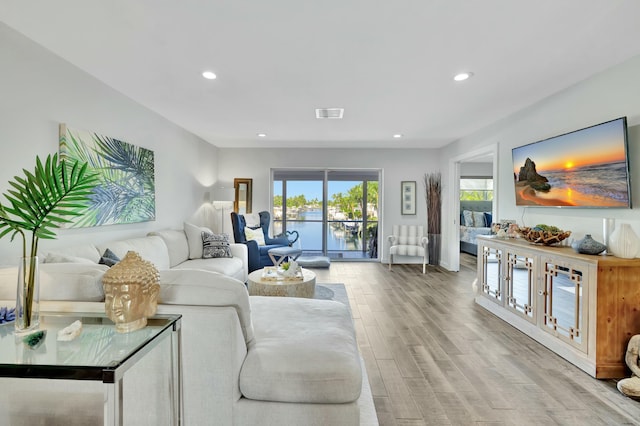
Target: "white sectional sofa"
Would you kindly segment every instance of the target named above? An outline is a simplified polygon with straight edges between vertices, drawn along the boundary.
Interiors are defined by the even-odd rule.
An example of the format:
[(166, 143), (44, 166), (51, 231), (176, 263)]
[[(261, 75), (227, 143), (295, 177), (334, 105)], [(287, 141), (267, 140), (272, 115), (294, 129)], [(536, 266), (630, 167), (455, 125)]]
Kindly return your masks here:
[[(136, 250), (142, 257), (155, 263), (160, 272), (159, 314), (182, 313), (182, 353), (185, 425), (360, 425), (360, 406), (366, 403), (371, 410), (371, 396), (356, 341), (351, 315), (347, 306), (339, 302), (309, 299), (249, 296), (244, 283), (247, 274), (246, 246), (234, 247), (234, 257), (243, 260), (242, 274), (230, 264), (218, 264), (216, 272), (208, 261), (220, 259), (189, 259), (188, 243), (182, 231), (161, 231), (145, 237), (112, 242), (90, 250), (90, 246), (60, 251), (44, 258), (75, 261), (62, 263), (45, 263), (41, 265), (41, 298), (43, 311), (51, 310), (104, 312), (101, 277), (107, 267), (96, 263), (95, 257), (108, 248), (120, 257), (128, 250)], [(0, 271), (0, 300), (0, 306), (10, 303), (15, 296), (16, 272), (13, 268)], [(66, 415), (57, 413), (53, 424), (64, 423)], [(378, 424), (375, 415), (362, 424)], [(137, 398), (135, 403), (144, 407), (145, 397)], [(149, 420), (147, 424), (157, 424), (156, 420)], [(128, 404), (125, 390), (125, 409)]]

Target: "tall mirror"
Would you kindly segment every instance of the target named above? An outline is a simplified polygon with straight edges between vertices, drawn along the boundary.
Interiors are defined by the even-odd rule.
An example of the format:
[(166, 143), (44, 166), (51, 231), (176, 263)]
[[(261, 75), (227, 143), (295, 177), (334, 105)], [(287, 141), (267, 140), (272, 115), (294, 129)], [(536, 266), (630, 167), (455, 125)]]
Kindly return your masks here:
[(234, 209), (235, 213), (241, 214), (252, 213), (252, 179), (248, 178), (235, 178), (234, 181), (235, 194)]

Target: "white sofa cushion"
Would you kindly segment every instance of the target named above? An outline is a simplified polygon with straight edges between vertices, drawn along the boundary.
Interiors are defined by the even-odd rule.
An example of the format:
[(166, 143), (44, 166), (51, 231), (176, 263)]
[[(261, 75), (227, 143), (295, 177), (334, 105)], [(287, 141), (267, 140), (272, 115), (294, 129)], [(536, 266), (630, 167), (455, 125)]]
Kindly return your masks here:
[(65, 255), (67, 254), (53, 252), (49, 252), (44, 256), (43, 263), (75, 263), (94, 264), (97, 263), (93, 261), (84, 257)]
[(40, 256), (44, 263), (49, 263), (50, 258), (53, 263), (60, 263), (59, 259), (63, 257), (79, 257), (91, 260), (94, 264), (99, 262), (102, 252), (94, 244), (83, 244), (79, 245), (75, 245), (62, 248), (57, 248)]
[(189, 259), (189, 247), (186, 235), (183, 230), (162, 230), (160, 231), (149, 232), (148, 236), (158, 236), (163, 239), (168, 249), (170, 263), (170, 267), (173, 267)]
[(239, 280), (244, 282), (244, 267), (242, 260), (236, 257), (230, 258), (202, 259), (195, 259), (186, 261), (172, 269), (178, 270), (191, 269), (196, 269), (219, 273)]
[[(253, 340), (254, 332), (252, 323), (248, 292), (243, 282), (218, 273), (208, 271), (192, 269), (172, 269), (160, 271), (160, 279), (161, 287), (158, 303), (168, 305), (211, 306), (225, 306), (234, 307), (237, 311), (243, 333), (247, 343)], [(204, 336), (206, 336), (207, 324), (201, 324)]]
[[(40, 300), (69, 301), (84, 301), (99, 302), (104, 300), (104, 294), (102, 284), (102, 275), (109, 269), (106, 265), (79, 263), (47, 263), (39, 265), (40, 275)], [(18, 272), (17, 267), (0, 268), (0, 299), (15, 300), (16, 296), (16, 289)]]
[(108, 248), (122, 260), (128, 251), (136, 251), (143, 259), (153, 263), (158, 270), (166, 270), (170, 268), (170, 262), (168, 249), (163, 239), (158, 236), (151, 236), (147, 237), (135, 238), (106, 243), (98, 247), (101, 254)]
[(358, 399), (362, 385), (362, 371), (350, 312), (344, 304), (333, 301), (293, 298), (250, 296), (255, 338), (248, 346), (248, 352), (240, 374), (240, 389), (245, 398), (256, 400), (298, 403), (348, 403)]

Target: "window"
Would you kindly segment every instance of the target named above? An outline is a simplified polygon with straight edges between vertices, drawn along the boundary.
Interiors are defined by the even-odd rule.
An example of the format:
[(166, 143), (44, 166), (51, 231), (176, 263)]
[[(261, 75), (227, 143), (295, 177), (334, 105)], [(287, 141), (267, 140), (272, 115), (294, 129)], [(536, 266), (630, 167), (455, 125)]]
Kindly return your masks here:
[(460, 201), (493, 201), (493, 178), (489, 177), (484, 177), (472, 178), (466, 177), (460, 179)]
[(379, 170), (361, 170), (298, 169), (294, 170), (274, 170), (272, 174), (274, 233), (296, 230), (300, 235), (300, 248), (307, 254), (319, 253), (336, 258), (377, 258), (378, 194)]

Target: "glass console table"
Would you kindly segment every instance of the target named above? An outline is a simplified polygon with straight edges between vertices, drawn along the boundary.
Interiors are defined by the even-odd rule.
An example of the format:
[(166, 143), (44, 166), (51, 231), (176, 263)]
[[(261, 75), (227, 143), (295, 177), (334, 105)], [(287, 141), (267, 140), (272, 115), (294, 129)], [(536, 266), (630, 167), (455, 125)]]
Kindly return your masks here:
[[(46, 339), (37, 349), (31, 349), (14, 333), (13, 324), (0, 325), (0, 377), (17, 378), (82, 380), (101, 381), (104, 385), (104, 425), (123, 425), (123, 379), (128, 370), (166, 339), (170, 339), (171, 356), (170, 391), (171, 423), (175, 425), (182, 424), (183, 411), (181, 365), (181, 315), (158, 315), (148, 319), (147, 327), (130, 333), (122, 334), (116, 332), (114, 323), (103, 314), (89, 313), (64, 313), (42, 312), (40, 329), (47, 329)], [(77, 320), (82, 322), (82, 333), (72, 341), (57, 341), (57, 332)]]

